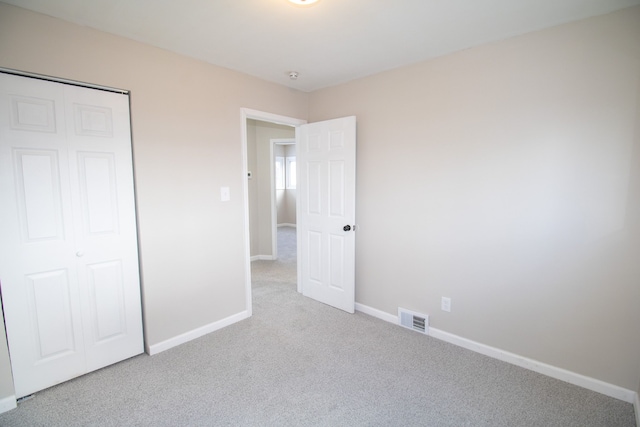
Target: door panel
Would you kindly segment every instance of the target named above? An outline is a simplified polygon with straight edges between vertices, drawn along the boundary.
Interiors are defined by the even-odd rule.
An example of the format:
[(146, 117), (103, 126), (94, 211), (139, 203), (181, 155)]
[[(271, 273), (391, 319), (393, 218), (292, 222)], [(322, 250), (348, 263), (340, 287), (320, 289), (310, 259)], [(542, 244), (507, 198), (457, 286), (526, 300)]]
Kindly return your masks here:
[(12, 95), (8, 97), (11, 107), (11, 129), (35, 132), (46, 132), (55, 134), (57, 128), (55, 120), (55, 104), (54, 100), (50, 99), (23, 97)]
[(307, 273), (308, 277), (308, 282), (310, 286), (321, 285), (322, 281), (322, 234), (314, 231), (307, 231), (307, 255), (305, 258), (308, 269)]
[[(321, 181), (322, 183), (321, 174), (322, 170), (321, 166), (321, 162), (315, 161), (308, 161), (306, 164), (306, 183), (303, 178), (303, 191), (306, 191), (306, 214), (309, 215), (320, 216), (322, 213), (322, 192)], [(298, 165), (298, 173), (300, 173), (300, 168)]]
[(87, 266), (89, 277), (89, 290), (91, 317), (90, 325), (93, 329), (94, 344), (100, 344), (125, 334), (126, 330), (125, 308), (121, 265), (118, 261), (95, 264)]
[(10, 348), (16, 395), (20, 397), (84, 372), (83, 342), (80, 318), (79, 294), (73, 256), (73, 228), (67, 152), (64, 148), (66, 130), (64, 121), (63, 92), (62, 86), (0, 73), (0, 192), (3, 201), (0, 205), (0, 283), (8, 342)]
[(345, 273), (344, 269), (345, 249), (345, 240), (344, 236), (331, 234), (329, 238), (330, 242), (329, 251), (330, 268), (329, 266), (330, 276), (329, 285), (335, 289), (343, 290), (345, 285), (344, 282)]
[(344, 161), (329, 161), (329, 202), (328, 213), (330, 217), (344, 218), (345, 214), (345, 178), (344, 180), (345, 166)]
[(34, 336), (36, 337), (37, 351), (35, 358), (36, 363), (40, 363), (49, 358), (57, 357), (76, 352), (76, 334), (73, 319), (74, 315), (72, 309), (69, 278), (66, 269), (48, 272), (26, 275), (26, 282), (30, 322), (34, 327)]
[(347, 232), (342, 228), (346, 225), (352, 227), (355, 222), (355, 149), (356, 140), (355, 117), (345, 118), (304, 125), (297, 128), (298, 186), (298, 244), (299, 280), (304, 295), (353, 314), (355, 307), (355, 235), (352, 228)]
[[(88, 105), (79, 104), (75, 103), (73, 106), (75, 129), (76, 136), (82, 136), (113, 137), (113, 121), (111, 108), (99, 107)], [(76, 90), (76, 93), (81, 92)]]
[(67, 127), (70, 131), (67, 139), (69, 155), (71, 187), (79, 190), (72, 193), (72, 203), (81, 220), (74, 224), (76, 252), (83, 255), (75, 257), (78, 272), (83, 324), (88, 326), (84, 328), (84, 335), (87, 370), (95, 370), (142, 352), (143, 348), (137, 247), (128, 97), (114, 93), (70, 86), (65, 88), (65, 107)]
[(49, 150), (18, 150), (13, 150), (14, 168), (17, 182), (15, 191), (19, 212), (23, 241), (34, 243), (40, 240), (60, 240), (64, 239), (62, 222), (60, 176), (57, 151)]
[(118, 234), (117, 191), (116, 187), (114, 157), (112, 153), (78, 152), (79, 181), (84, 225), (83, 235), (90, 236), (113, 234)]
[(0, 195), (3, 201), (0, 207), (0, 286), (16, 393), (20, 397), (142, 352), (142, 333), (130, 137), (127, 96), (0, 73)]

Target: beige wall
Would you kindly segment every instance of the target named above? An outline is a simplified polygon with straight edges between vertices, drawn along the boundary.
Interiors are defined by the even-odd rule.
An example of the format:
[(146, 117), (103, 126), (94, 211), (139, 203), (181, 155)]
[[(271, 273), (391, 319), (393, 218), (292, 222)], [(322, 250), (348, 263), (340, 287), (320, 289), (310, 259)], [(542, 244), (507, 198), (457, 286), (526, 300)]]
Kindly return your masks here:
[(282, 207), (282, 211), (279, 215), (278, 220), (278, 224), (291, 225), (296, 225), (297, 218), (296, 215), (296, 207), (297, 189), (286, 189), (284, 191), (285, 195), (284, 202)]
[[(640, 117), (640, 6), (617, 13), (509, 39), (312, 93), (309, 108), (309, 122), (356, 114), (358, 130), (356, 301), (394, 315), (399, 306), (430, 314), (432, 327), (633, 390), (639, 384), (640, 336)], [(452, 297), (452, 313), (439, 310), (441, 296)]]
[(252, 181), (249, 186), (250, 194), (249, 206), (250, 210), (251, 236), (251, 256), (272, 256), (272, 233), (271, 190), (271, 149), (270, 145), (272, 139), (282, 139), (295, 138), (295, 128), (288, 126), (256, 120), (248, 120), (247, 138), (253, 146), (248, 151), (248, 163), (254, 168)]
[[(242, 157), (240, 111), (242, 107), (288, 116), (307, 118), (308, 95), (303, 93), (135, 42), (0, 3), (0, 67), (10, 68), (131, 90), (131, 109), (141, 255), (146, 343), (153, 345), (246, 310)], [(6, 372), (6, 352), (0, 343), (0, 384), (11, 384)], [(220, 186), (230, 186), (231, 202), (220, 202)]]

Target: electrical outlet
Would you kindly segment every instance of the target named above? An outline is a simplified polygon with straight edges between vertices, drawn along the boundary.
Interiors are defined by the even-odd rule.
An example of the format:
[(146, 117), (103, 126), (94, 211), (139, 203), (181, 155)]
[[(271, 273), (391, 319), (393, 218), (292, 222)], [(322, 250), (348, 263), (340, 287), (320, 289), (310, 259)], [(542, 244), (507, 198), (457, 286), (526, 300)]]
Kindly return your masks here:
[(447, 297), (442, 297), (441, 300), (441, 310), (446, 312), (450, 312), (451, 310), (451, 298)]

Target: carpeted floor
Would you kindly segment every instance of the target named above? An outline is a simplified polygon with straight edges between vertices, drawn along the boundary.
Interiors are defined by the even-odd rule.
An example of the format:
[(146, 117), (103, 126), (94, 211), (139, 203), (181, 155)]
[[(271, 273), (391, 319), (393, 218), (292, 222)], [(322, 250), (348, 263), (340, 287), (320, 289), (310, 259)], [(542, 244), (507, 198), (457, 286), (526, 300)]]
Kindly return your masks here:
[(278, 261), (257, 261), (252, 264), (254, 317), (152, 357), (142, 355), (40, 392), (14, 410), (0, 415), (0, 426), (408, 426), (522, 426), (635, 427), (632, 405), (498, 361), (359, 313), (350, 315), (303, 297), (295, 291), (295, 230), (282, 228), (280, 234)]

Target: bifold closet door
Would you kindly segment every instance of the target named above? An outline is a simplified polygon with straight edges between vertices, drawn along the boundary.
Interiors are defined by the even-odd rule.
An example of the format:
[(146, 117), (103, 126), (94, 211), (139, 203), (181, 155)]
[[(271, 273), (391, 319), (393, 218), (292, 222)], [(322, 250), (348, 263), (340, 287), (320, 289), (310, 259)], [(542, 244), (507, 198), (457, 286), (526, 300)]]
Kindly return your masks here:
[(127, 95), (0, 73), (0, 243), (0, 286), (16, 393), (20, 397), (141, 353), (143, 346), (128, 99)]

